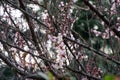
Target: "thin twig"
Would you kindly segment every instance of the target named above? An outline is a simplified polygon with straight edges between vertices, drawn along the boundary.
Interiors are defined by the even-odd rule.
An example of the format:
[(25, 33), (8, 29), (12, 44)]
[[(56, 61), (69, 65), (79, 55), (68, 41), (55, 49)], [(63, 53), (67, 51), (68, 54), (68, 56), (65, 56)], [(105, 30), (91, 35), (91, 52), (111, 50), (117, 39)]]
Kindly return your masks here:
[(68, 40), (77, 44), (91, 51), (92, 51), (97, 54), (105, 58), (106, 59), (115, 63), (118, 65), (120, 65), (120, 62), (111, 58), (112, 57), (107, 56), (106, 53), (102, 52), (103, 51), (96, 50), (88, 45), (81, 43), (80, 43), (76, 41), (71, 39), (72, 38), (66, 37), (64, 35), (63, 39)]

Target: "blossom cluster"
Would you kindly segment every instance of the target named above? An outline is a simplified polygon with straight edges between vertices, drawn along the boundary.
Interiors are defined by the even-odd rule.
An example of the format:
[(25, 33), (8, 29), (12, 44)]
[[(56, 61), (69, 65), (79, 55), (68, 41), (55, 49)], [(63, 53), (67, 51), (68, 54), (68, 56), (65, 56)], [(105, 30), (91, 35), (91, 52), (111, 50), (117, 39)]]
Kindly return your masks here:
[(91, 32), (93, 32), (97, 38), (99, 36), (102, 37), (104, 39), (108, 39), (112, 36), (114, 36), (113, 30), (112, 32), (109, 28), (106, 28), (104, 32), (103, 30), (103, 32), (96, 29), (91, 29)]
[[(69, 33), (72, 25), (74, 21), (74, 20), (71, 16), (73, 1), (71, 0), (71, 2), (67, 3), (66, 3), (62, 1), (59, 3), (58, 8), (60, 12), (61, 13), (57, 13), (61, 16), (57, 17), (52, 16), (52, 18), (49, 16), (51, 16), (46, 9), (42, 14), (42, 19), (44, 22), (49, 28), (46, 33), (47, 33), (47, 37), (48, 39), (46, 45), (46, 47), (49, 53), (52, 58), (54, 57), (54, 61), (57, 63), (52, 65), (53, 67), (58, 69), (61, 68), (62, 68), (62, 67), (67, 61), (67, 56), (66, 54), (67, 50), (63, 40), (63, 36), (71, 35), (71, 33)], [(51, 34), (54, 33), (55, 33), (55, 29), (56, 29), (52, 22), (53, 21), (58, 21), (58, 24), (60, 24), (56, 26), (59, 28), (56, 28), (60, 30), (61, 31), (56, 34), (58, 35)]]

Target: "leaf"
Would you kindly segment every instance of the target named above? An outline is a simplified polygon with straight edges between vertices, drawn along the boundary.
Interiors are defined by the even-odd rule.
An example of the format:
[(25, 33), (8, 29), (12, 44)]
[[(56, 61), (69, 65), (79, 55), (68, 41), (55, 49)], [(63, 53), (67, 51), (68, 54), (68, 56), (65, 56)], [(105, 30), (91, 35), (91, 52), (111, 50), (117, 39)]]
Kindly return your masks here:
[(49, 80), (54, 80), (54, 78), (53, 74), (49, 71), (48, 72), (48, 76)]
[(109, 74), (105, 76), (104, 79), (105, 80), (115, 80), (115, 76), (110, 74)]

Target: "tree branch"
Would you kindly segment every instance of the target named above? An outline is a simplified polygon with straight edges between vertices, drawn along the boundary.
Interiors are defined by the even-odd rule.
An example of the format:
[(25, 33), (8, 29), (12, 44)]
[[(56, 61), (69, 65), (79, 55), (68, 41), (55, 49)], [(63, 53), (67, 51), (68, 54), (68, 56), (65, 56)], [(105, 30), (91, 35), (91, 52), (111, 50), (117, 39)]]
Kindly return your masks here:
[(74, 70), (71, 68), (67, 66), (65, 66), (67, 69), (75, 73), (80, 74), (89, 78), (89, 79), (100, 80), (101, 80), (101, 79), (88, 74), (83, 72)]
[(40, 24), (44, 26), (45, 28), (49, 29), (48, 26), (43, 23), (36, 18), (31, 14), (19, 7), (8, 0), (5, 0), (6, 2), (16, 9), (17, 9), (26, 14), (30, 17), (36, 21)]
[(107, 54), (101, 51), (96, 50), (88, 45), (80, 43), (69, 38), (70, 37), (65, 37), (64, 35), (63, 39), (70, 41), (79, 45), (91, 51), (92, 51), (97, 54), (105, 58), (106, 59), (115, 63), (118, 65), (120, 65), (120, 62), (115, 60), (112, 58), (106, 55)]
[[(118, 31), (114, 25), (115, 24), (110, 23), (108, 19), (103, 16), (101, 12), (100, 12), (91, 4), (90, 4), (88, 0), (82, 0), (85, 4), (86, 5), (94, 12), (95, 12), (98, 17), (103, 20), (105, 24), (109, 26), (116, 35), (120, 38), (120, 31)], [(113, 28), (113, 26), (114, 26), (114, 27)]]

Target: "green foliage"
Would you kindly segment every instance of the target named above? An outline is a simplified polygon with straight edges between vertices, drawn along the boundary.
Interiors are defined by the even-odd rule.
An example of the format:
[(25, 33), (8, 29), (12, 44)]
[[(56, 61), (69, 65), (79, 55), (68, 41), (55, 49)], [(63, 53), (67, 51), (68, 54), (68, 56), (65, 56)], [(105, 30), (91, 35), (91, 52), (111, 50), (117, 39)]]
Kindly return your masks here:
[[(93, 15), (93, 12), (89, 11), (81, 11), (80, 16), (79, 14), (79, 18), (74, 24), (73, 30), (74, 30), (82, 36), (85, 40), (89, 40), (90, 37), (95, 37), (93, 36), (92, 36), (90, 32), (91, 32), (91, 28), (92, 30), (94, 26), (100, 27), (98, 29), (98, 30), (102, 30), (102, 26), (100, 20), (95, 18)], [(92, 18), (92, 16), (93, 16), (93, 17)]]
[(17, 74), (15, 70), (14, 69), (7, 66), (4, 66), (0, 68), (0, 80), (17, 80), (18, 78), (19, 77), (15, 74)]
[(104, 80), (115, 80), (115, 76), (110, 74), (106, 74), (108, 75), (105, 75)]
[[(8, 66), (2, 66), (0, 69), (0, 80), (25, 80), (26, 78), (22, 76), (23, 77), (19, 77), (15, 69)], [(48, 80), (48, 78), (49, 77), (47, 76), (52, 77), (50, 76), (49, 75), (51, 74), (49, 73), (48, 76), (46, 74), (45, 74), (41, 72), (37, 72), (36, 74), (33, 74), (33, 76), (38, 76), (38, 77), (42, 79), (40, 80)], [(50, 80), (52, 80), (51, 78)]]
[(76, 78), (72, 76), (71, 75), (70, 80), (76, 80)]
[[(88, 7), (86, 7), (82, 0), (78, 0), (76, 3), (77, 6), (80, 7), (80, 8), (78, 8), (79, 10), (78, 20), (74, 23), (73, 28), (73, 30), (77, 32), (88, 44), (89, 45), (93, 47), (93, 48), (97, 50), (101, 50), (103, 47), (103, 52), (106, 47), (107, 47), (108, 53), (110, 53), (110, 51), (108, 49), (112, 50), (112, 54), (107, 54), (112, 58), (113, 56), (113, 59), (118, 60), (120, 60), (119, 58), (120, 54), (120, 50), (118, 50), (119, 46), (118, 41), (118, 39), (113, 36), (109, 36), (111, 37), (107, 39), (103, 39), (102, 36), (102, 35), (108, 27), (108, 25), (107, 27), (105, 23), (103, 26), (102, 22), (104, 22), (99, 18), (98, 17), (95, 13), (90, 10), (87, 10)], [(90, 51), (86, 49), (85, 48), (85, 53), (89, 58), (93, 58), (94, 55), (96, 57), (95, 62), (96, 66), (97, 66), (102, 69), (103, 73), (102, 77), (103, 76), (108, 72), (112, 74), (116, 74), (120, 71), (118, 69), (119, 66), (113, 63), (102, 57), (98, 57), (95, 55)], [(112, 14), (109, 12), (105, 11), (105, 9), (109, 11), (109, 10), (111, 7), (111, 0), (100, 0), (100, 2), (97, 0), (88, 0), (91, 1), (91, 4), (94, 4), (96, 9), (98, 8), (98, 10), (104, 17), (110, 21), (110, 24), (115, 25), (116, 25), (117, 21), (117, 19), (120, 15), (118, 14)], [(95, 36), (95, 34), (91, 32), (91, 29), (94, 29), (95, 25), (96, 26), (98, 27), (97, 31), (100, 31), (102, 34), (99, 36)], [(109, 76), (110, 75), (106, 76), (105, 80), (109, 80), (109, 79), (111, 80)], [(72, 15), (73, 17), (75, 12), (76, 14), (76, 7), (75, 10), (74, 9)], [(117, 10), (118, 13), (120, 8), (120, 7), (118, 5)], [(78, 37), (77, 39), (79, 38), (81, 41), (80, 37), (76, 36)], [(84, 11), (83, 9), (79, 9), (81, 8), (84, 8)], [(70, 63), (72, 63), (71, 67), (73, 64), (73, 62)]]
[(47, 72), (49, 80), (54, 80), (54, 78), (53, 74), (49, 71)]
[(101, 3), (104, 7), (109, 9), (111, 5), (110, 2), (110, 0), (101, 0)]

